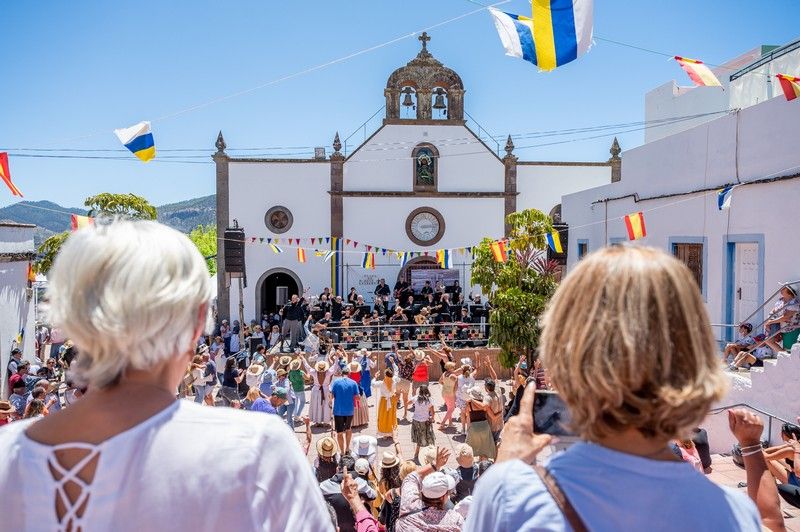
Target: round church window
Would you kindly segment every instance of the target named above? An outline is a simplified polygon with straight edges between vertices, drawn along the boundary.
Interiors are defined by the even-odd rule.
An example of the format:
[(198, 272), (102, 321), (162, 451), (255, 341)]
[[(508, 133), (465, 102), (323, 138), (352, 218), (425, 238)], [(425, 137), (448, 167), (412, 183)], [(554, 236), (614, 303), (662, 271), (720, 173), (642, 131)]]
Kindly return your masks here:
[(293, 223), (293, 217), (291, 212), (286, 207), (280, 206), (275, 206), (270, 208), (265, 215), (265, 225), (273, 233), (279, 234), (287, 232), (291, 227)]

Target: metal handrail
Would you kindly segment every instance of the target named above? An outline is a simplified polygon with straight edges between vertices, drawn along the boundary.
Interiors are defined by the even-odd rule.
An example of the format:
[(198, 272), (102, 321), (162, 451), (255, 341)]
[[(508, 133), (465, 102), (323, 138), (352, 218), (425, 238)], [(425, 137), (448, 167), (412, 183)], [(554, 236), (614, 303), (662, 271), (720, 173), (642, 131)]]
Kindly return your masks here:
[[(783, 288), (788, 285), (793, 285), (800, 284), (800, 280), (791, 281), (782, 283), (781, 282), (781, 286), (777, 289), (767, 298), (764, 301), (753, 313), (746, 318), (742, 320), (742, 324), (743, 323), (747, 322), (764, 308), (777, 295), (778, 295)], [(760, 328), (767, 319), (758, 324), (755, 328)], [(735, 327), (739, 327), (736, 324)], [(720, 326), (725, 326), (723, 325), (717, 325)]]
[(464, 109), (464, 114), (479, 128), (477, 133), (479, 140), (484, 141), (481, 135), (481, 131), (496, 145), (495, 152), (499, 157), (500, 153), (500, 145), (493, 135), (492, 135), (484, 128), (481, 125), (478, 121), (465, 110)]
[(772, 430), (772, 420), (776, 419), (784, 423), (792, 423), (792, 422), (774, 414), (746, 403), (737, 403), (735, 404), (729, 405), (712, 409), (709, 411), (709, 415), (715, 415), (733, 408), (740, 407), (745, 407), (768, 417), (767, 440), (767, 444), (770, 445)]
[(347, 156), (347, 149), (348, 141), (357, 133), (363, 129), (364, 141), (366, 140), (366, 127), (369, 122), (375, 118), (379, 113), (385, 109), (385, 105), (383, 105), (374, 113), (360, 125), (347, 137), (342, 141), (344, 146), (344, 155)]

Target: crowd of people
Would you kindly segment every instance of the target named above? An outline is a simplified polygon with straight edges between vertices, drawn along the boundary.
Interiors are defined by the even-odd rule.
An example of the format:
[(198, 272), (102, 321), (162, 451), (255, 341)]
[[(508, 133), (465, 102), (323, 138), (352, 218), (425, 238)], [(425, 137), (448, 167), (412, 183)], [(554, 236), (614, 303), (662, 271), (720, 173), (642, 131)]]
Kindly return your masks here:
[[(212, 326), (211, 289), (204, 260), (186, 237), (155, 222), (114, 222), (79, 231), (66, 242), (50, 273), (49, 313), (66, 340), (41, 367), (32, 367), (17, 350), (7, 369), (11, 396), (0, 404), (0, 483), (11, 487), (0, 501), (3, 523), (11, 530), (197, 529), (391, 531), (466, 531), (670, 529), (738, 530), (783, 529), (778, 483), (783, 497), (796, 496), (800, 428), (785, 427), (784, 444), (762, 450), (763, 422), (748, 410), (732, 410), (727, 415), (747, 473), (747, 494), (711, 483), (701, 473), (707, 466), (695, 432), (712, 404), (720, 399), (726, 387), (704, 306), (687, 268), (662, 252), (647, 248), (609, 247), (586, 257), (560, 285), (544, 317), (540, 355), (534, 363), (521, 356), (509, 382), (499, 381), (488, 357), (474, 351), (459, 359), (452, 340), (442, 329), (426, 349), (394, 345), (383, 355), (327, 340), (322, 324), (296, 295), (278, 323), (255, 324), (249, 332), (264, 341), (242, 345), (239, 324)], [(536, 389), (555, 389), (569, 409), (572, 429), (581, 441), (541, 459), (556, 443), (550, 435), (533, 433)], [(466, 440), (453, 451), (436, 445), (436, 430), (454, 432), (459, 426)], [(403, 457), (397, 437), (398, 424), (409, 419), (414, 455)], [(353, 434), (352, 428), (369, 424), (370, 404), (374, 409), (378, 433)], [(312, 445), (312, 427), (331, 432)], [(794, 317), (785, 311), (773, 318), (779, 325)], [(438, 383), (430, 380), (434, 363), (442, 370)], [(388, 286), (380, 282), (375, 295), (389, 297)], [(649, 307), (651, 318), (643, 321), (637, 311)], [(438, 404), (430, 389), (439, 387), (443, 404)], [(379, 437), (392, 449), (380, 452)]]

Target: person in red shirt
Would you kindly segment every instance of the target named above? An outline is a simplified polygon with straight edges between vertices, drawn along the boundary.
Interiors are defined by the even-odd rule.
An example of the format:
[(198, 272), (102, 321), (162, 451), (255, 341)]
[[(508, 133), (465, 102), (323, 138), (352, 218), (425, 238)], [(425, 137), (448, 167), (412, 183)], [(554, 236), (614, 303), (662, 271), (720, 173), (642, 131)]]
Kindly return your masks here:
[(413, 351), (414, 357), (414, 362), (415, 366), (412, 376), (412, 393), (415, 397), (420, 386), (429, 384), (429, 366), (432, 362), (430, 356), (426, 355), (424, 351), (418, 349)]

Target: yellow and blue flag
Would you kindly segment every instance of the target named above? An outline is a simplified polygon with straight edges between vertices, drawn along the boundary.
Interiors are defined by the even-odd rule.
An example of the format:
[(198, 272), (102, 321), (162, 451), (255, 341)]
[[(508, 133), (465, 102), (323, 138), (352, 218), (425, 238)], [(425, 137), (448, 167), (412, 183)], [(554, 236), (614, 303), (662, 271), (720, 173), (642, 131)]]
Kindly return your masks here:
[(555, 231), (546, 234), (546, 239), (549, 246), (553, 252), (558, 253), (563, 253), (563, 249), (561, 244), (559, 232)]
[(446, 269), (450, 269), (453, 267), (452, 260), (452, 254), (451, 250), (446, 249), (436, 250), (436, 256), (437, 262), (441, 268)]
[(528, 17), (507, 13), (491, 8), (489, 10), (494, 19), (496, 28), (507, 55), (523, 59), (537, 65), (542, 71), (548, 71), (575, 60), (589, 50), (592, 43), (593, 23), (593, 0), (532, 0), (532, 16)]
[(375, 269), (375, 258), (374, 253), (370, 252), (363, 253), (362, 266), (365, 269)]
[(154, 158), (156, 154), (156, 149), (154, 143), (154, 139), (151, 130), (150, 122), (145, 121), (127, 128), (115, 129), (114, 132), (122, 144), (134, 154), (138, 158), (144, 162), (148, 162)]

